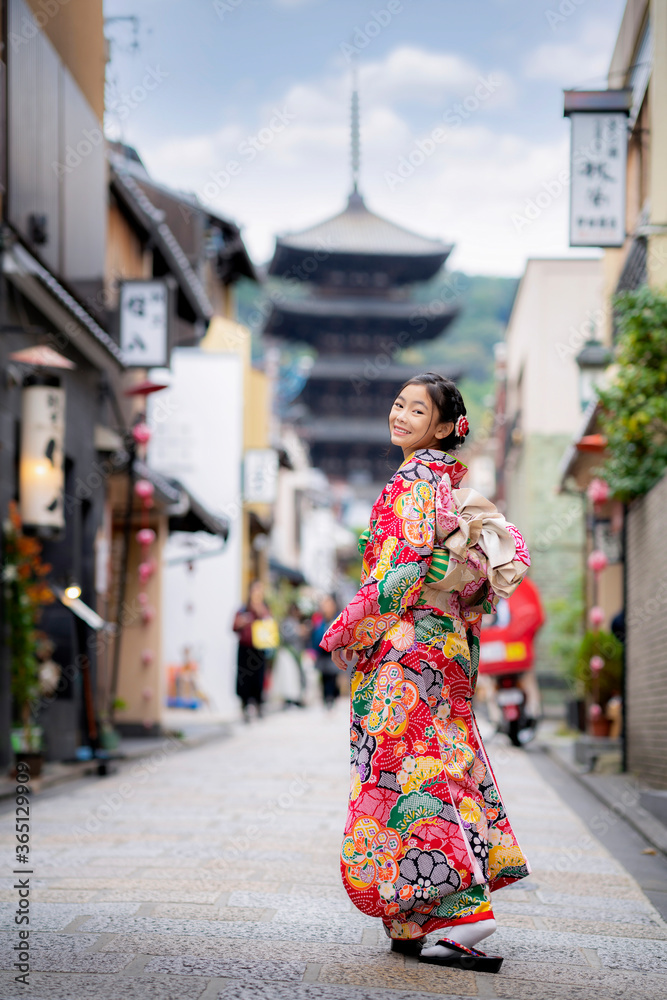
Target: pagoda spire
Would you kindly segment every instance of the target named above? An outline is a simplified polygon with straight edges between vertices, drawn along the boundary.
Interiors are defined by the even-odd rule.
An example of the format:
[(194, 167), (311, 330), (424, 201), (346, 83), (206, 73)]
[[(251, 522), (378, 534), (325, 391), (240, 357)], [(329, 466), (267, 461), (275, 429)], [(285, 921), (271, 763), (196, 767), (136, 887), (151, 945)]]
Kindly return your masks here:
[(350, 198), (350, 204), (361, 202), (361, 197), (358, 190), (360, 159), (360, 132), (359, 109), (358, 68), (358, 58), (356, 52), (352, 59), (352, 85), (351, 108), (351, 155), (352, 177), (352, 191)]

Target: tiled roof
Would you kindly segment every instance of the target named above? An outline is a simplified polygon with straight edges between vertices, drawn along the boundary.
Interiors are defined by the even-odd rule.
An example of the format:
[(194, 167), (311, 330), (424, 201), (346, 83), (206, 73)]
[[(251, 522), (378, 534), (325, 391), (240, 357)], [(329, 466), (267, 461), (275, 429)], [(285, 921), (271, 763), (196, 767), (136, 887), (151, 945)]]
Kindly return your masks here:
[(339, 214), (299, 233), (286, 234), (278, 238), (278, 244), (301, 251), (321, 250), (336, 253), (344, 253), (403, 256), (407, 255), (422, 256), (448, 254), (453, 247), (440, 241), (424, 237), (392, 222), (368, 210), (361, 196), (353, 193), (349, 198), (347, 207)]

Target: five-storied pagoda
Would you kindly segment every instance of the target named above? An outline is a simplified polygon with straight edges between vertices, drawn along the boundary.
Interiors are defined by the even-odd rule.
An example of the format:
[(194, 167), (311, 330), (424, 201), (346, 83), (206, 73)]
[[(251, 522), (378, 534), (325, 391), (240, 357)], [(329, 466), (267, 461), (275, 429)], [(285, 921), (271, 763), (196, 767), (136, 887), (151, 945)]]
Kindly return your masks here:
[[(384, 483), (403, 458), (399, 449), (390, 447), (386, 418), (398, 388), (416, 369), (396, 362), (399, 351), (440, 335), (458, 312), (458, 305), (441, 294), (435, 301), (419, 304), (412, 299), (412, 287), (437, 275), (453, 246), (424, 237), (370, 212), (358, 190), (359, 152), (358, 96), (356, 87), (352, 97), (352, 158), (353, 188), (344, 211), (310, 228), (278, 238), (268, 274), (285, 278), (285, 293), (274, 297), (264, 332), (269, 337), (306, 344), (318, 353), (298, 400), (300, 414), (299, 432), (309, 446), (313, 465), (322, 469), (332, 480), (346, 479), (359, 485)], [(454, 378), (460, 373), (441, 369), (442, 373)]]

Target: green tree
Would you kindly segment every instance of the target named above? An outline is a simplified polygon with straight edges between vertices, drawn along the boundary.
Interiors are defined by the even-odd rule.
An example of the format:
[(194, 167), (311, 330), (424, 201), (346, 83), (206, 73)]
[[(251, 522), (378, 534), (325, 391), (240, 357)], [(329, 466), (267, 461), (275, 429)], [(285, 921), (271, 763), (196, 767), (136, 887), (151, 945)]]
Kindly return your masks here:
[(626, 502), (646, 493), (657, 483), (667, 468), (667, 295), (647, 286), (616, 296), (620, 332), (616, 355), (618, 370), (611, 385), (599, 393), (602, 408), (601, 427), (607, 438), (608, 456), (601, 473), (609, 484), (614, 497)]

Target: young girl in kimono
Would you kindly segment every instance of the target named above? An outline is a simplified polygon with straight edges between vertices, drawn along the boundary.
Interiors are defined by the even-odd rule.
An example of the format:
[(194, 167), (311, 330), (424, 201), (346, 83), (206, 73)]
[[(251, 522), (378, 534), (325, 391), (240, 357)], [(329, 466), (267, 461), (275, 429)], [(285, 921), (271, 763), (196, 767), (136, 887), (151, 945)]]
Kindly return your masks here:
[[(472, 710), (479, 657), (481, 614), (493, 612), (497, 597), (511, 594), (528, 568), (529, 556), (520, 533), (477, 491), (457, 488), (467, 469), (450, 452), (464, 442), (468, 429), (464, 402), (453, 381), (429, 372), (411, 379), (401, 389), (388, 416), (391, 441), (402, 448), (405, 459), (373, 505), (369, 526), (358, 542), (363, 558), (361, 589), (328, 629), (321, 643), (342, 670), (357, 658), (351, 686), (351, 782), (347, 820), (341, 852), (341, 873), (348, 895), (362, 912), (382, 919), (393, 950), (420, 956), (420, 961), (492, 972), (499, 970), (503, 958), (486, 955), (475, 947), (496, 929), (489, 892), (529, 875), (530, 869), (512, 830)], [(430, 947), (423, 947), (425, 935), (447, 928), (447, 934)]]

